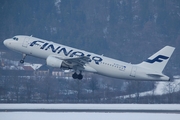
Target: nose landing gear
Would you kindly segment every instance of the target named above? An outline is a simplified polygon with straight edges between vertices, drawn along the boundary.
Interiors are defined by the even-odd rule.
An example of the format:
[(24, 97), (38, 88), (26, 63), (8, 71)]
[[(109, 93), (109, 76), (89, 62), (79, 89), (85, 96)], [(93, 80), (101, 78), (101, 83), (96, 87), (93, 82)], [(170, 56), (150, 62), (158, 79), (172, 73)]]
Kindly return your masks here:
[(27, 55), (25, 54), (23, 54), (23, 57), (20, 61), (21, 64), (23, 64), (25, 59)]

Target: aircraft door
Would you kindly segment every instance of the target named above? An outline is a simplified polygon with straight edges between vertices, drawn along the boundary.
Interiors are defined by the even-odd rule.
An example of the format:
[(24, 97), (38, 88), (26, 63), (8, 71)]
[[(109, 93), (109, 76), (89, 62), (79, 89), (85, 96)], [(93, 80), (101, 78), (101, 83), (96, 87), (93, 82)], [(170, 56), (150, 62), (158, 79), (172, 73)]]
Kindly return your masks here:
[(27, 48), (27, 47), (29, 43), (29, 37), (26, 37), (23, 42), (22, 45), (23, 47)]
[(135, 77), (137, 69), (137, 67), (133, 66), (131, 70), (130, 76)]

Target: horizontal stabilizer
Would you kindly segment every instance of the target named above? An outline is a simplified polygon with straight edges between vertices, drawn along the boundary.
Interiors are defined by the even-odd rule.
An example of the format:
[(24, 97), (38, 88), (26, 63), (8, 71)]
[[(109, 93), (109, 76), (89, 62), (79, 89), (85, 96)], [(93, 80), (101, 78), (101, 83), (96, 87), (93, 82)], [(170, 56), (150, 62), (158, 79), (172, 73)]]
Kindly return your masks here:
[(157, 74), (147, 74), (148, 76), (158, 78), (163, 77), (163, 75)]

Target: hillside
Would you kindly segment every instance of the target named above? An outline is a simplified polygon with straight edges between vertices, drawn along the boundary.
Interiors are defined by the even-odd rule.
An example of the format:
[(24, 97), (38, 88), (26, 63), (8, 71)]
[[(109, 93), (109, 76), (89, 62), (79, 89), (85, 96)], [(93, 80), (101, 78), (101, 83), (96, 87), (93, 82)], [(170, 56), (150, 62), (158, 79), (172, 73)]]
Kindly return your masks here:
[[(0, 34), (0, 39), (1, 43), (5, 39), (13, 36), (19, 34), (31, 35), (49, 40), (71, 46), (86, 50), (125, 61), (133, 63), (138, 63), (145, 59), (166, 45), (171, 45), (176, 47), (176, 50), (165, 71), (167, 73), (174, 75), (179, 74), (180, 67), (180, 47), (179, 49), (180, 41), (180, 4), (179, 0), (146, 0), (148, 1), (140, 0), (90, 0), (55, 0), (49, 1), (33, 0), (29, 1), (19, 0), (13, 1), (1, 0), (0, 5), (0, 12), (1, 18), (0, 27), (1, 25)], [(13, 59), (19, 60), (21, 56), (17, 56), (17, 54), (13, 54), (8, 51), (10, 57), (14, 55)], [(34, 62), (41, 62), (41, 60), (29, 58), (27, 60)], [(7, 51), (3, 44), (0, 44), (1, 51)]]

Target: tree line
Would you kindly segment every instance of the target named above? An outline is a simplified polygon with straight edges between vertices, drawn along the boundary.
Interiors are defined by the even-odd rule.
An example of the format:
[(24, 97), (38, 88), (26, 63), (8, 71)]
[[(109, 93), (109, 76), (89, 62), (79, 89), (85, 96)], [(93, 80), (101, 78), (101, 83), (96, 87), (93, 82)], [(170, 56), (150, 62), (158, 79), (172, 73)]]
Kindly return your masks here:
[(140, 96), (141, 92), (153, 90), (156, 88), (156, 82), (129, 81), (125, 81), (116, 79), (112, 79), (105, 77), (99, 77), (98, 75), (94, 75), (86, 77), (82, 81), (64, 78), (62, 77), (55, 77), (50, 75), (38, 76), (21, 76), (15, 75), (9, 71), (10, 76), (3, 76), (1, 73), (0, 80), (0, 103), (179, 103), (179, 96), (180, 92), (175, 92), (175, 87), (179, 87), (178, 85), (174, 86), (170, 82), (164, 90), (167, 94), (163, 95), (155, 95), (153, 92), (145, 96)]

